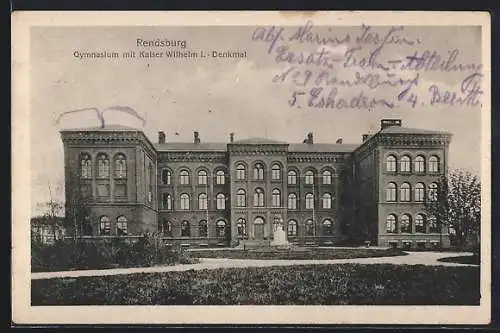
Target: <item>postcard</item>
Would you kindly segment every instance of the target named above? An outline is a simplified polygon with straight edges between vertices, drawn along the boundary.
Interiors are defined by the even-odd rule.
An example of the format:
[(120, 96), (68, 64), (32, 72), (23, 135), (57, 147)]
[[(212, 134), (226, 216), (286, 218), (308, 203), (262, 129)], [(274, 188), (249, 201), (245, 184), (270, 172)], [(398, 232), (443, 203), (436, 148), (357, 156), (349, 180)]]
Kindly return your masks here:
[(208, 12), (13, 12), (12, 17), (12, 181), (12, 322), (21, 324), (489, 324), (491, 300), (490, 77), (490, 19), (487, 12), (256, 12)]

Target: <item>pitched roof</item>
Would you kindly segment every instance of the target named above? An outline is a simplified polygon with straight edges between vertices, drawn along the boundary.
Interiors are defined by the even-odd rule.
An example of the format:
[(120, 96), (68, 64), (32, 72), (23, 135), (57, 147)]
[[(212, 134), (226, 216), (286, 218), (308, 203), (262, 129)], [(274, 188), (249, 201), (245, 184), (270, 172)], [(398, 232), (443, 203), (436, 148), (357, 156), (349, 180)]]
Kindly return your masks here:
[(380, 133), (393, 134), (451, 134), (451, 133), (443, 131), (430, 130), (422, 129), (411, 128), (396, 126), (392, 126), (384, 129), (379, 132)]
[(157, 143), (153, 144), (153, 145), (157, 151), (219, 151), (224, 152), (226, 151), (227, 143), (220, 143), (214, 142), (202, 143), (196, 144), (192, 142), (170, 142), (166, 143), (160, 143), (162, 144)]
[(85, 131), (94, 132), (99, 131), (97, 132), (116, 131), (142, 131), (141, 129), (133, 128), (128, 126), (120, 125), (116, 125), (110, 124), (112, 125), (107, 125), (104, 127), (96, 127), (78, 128), (62, 129), (61, 132)]
[(254, 137), (252, 138), (243, 139), (235, 141), (234, 140), (234, 144), (287, 144), (289, 143), (285, 142), (264, 138)]
[(321, 143), (317, 143), (311, 144), (303, 143), (301, 144), (289, 144), (289, 152), (336, 152), (345, 153), (354, 151), (360, 144), (335, 144)]

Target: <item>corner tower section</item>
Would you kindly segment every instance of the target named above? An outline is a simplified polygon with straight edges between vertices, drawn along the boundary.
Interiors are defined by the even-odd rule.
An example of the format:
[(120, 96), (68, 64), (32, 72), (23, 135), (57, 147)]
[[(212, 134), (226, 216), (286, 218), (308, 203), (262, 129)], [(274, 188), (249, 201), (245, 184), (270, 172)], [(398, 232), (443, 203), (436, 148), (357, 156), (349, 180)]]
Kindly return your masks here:
[(72, 228), (72, 235), (80, 237), (113, 236), (121, 236), (140, 235), (146, 232), (154, 232), (157, 228), (157, 180), (156, 153), (152, 145), (142, 131), (136, 129), (119, 126), (110, 126), (102, 128), (69, 129), (60, 131), (64, 147), (65, 176), (66, 215)]
[(401, 119), (382, 119), (380, 129), (375, 135), (363, 135), (363, 143), (354, 153), (354, 170), (356, 182), (356, 234), (380, 246), (411, 248), (449, 247), (449, 237), (446, 229), (432, 216), (425, 211), (425, 200), (431, 200), (436, 194), (439, 181), (447, 173), (448, 150), (452, 134), (445, 132), (402, 127)]

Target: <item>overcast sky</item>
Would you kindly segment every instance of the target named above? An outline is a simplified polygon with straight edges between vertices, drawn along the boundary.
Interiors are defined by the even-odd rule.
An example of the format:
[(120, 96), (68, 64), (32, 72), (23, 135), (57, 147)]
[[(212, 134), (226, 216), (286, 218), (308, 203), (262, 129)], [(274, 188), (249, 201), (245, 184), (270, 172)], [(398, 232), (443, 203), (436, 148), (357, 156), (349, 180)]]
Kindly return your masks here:
[[(419, 105), (413, 109), (406, 102), (391, 110), (382, 107), (371, 110), (292, 108), (287, 105), (294, 87), (289, 81), (280, 84), (272, 83), (272, 78), (290, 66), (275, 61), (275, 55), (267, 54), (268, 45), (263, 42), (251, 42), (255, 27), (142, 27), (32, 28), (31, 48), (31, 156), (32, 214), (38, 213), (36, 204), (49, 200), (48, 184), (51, 184), (53, 198), (60, 200), (64, 199), (63, 148), (59, 133), (60, 128), (99, 126), (98, 118), (82, 115), (64, 118), (59, 126), (54, 121), (62, 112), (85, 107), (105, 108), (114, 105), (132, 106), (147, 121), (144, 127), (133, 117), (108, 113), (106, 123), (127, 125), (141, 128), (152, 141), (156, 141), (158, 130), (166, 131), (168, 141), (192, 141), (192, 131), (198, 130), (202, 141), (228, 141), (228, 133), (234, 132), (237, 139), (266, 136), (271, 139), (300, 143), (308, 131), (312, 131), (317, 142), (333, 142), (341, 136), (345, 143), (360, 143), (362, 134), (378, 130), (381, 118), (402, 118), (404, 126), (448, 131), (453, 134), (449, 163), (451, 167), (468, 169), (480, 174), (480, 107), (448, 106), (428, 106), (428, 87), (434, 83), (442, 89), (459, 91), (461, 82), (468, 73), (421, 72), (418, 87), (411, 88), (419, 98)], [(443, 55), (456, 48), (460, 53), (457, 62), (479, 64), (481, 60), (480, 28), (454, 27), (406, 27), (401, 34), (410, 40), (421, 40), (419, 45), (386, 45), (380, 59), (400, 59), (416, 51), (434, 50)], [(247, 59), (92, 59), (80, 60), (73, 56), (74, 51), (108, 51), (149, 50), (136, 47), (136, 38), (151, 39), (187, 40), (187, 50), (247, 51)], [(314, 31), (331, 36), (359, 35), (361, 27), (325, 28), (314, 27)], [(376, 98), (393, 98), (398, 94), (395, 89), (379, 88), (374, 91), (364, 91)], [(316, 44), (290, 42), (285, 44), (295, 51), (316, 51), (321, 48)], [(327, 51), (342, 56), (354, 43), (326, 47)], [(329, 71), (342, 79), (351, 79), (354, 72), (339, 68)], [(339, 92), (348, 99), (359, 92), (360, 88), (344, 89)], [(395, 75), (408, 80), (412, 74), (395, 71)], [(285, 37), (292, 35), (296, 28), (288, 27), (283, 33)], [(365, 54), (374, 47), (364, 46), (361, 54)], [(311, 69), (315, 74), (320, 70), (312, 65)], [(388, 28), (382, 28), (379, 32), (382, 36)]]

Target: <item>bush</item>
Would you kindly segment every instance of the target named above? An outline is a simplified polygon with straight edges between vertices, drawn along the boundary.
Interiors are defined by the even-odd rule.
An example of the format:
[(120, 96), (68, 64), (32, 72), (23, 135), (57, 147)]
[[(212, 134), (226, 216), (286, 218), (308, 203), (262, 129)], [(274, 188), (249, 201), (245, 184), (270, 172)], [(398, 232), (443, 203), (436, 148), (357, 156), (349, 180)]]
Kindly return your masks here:
[(47, 271), (55, 271), (89, 269), (102, 269), (120, 267), (144, 267), (158, 265), (168, 265), (192, 263), (196, 261), (190, 257), (188, 253), (181, 249), (174, 249), (162, 245), (156, 246), (146, 237), (142, 237), (136, 242), (130, 243), (125, 240), (116, 238), (116, 239), (93, 241), (80, 241), (75, 244), (71, 242), (59, 241), (51, 245), (45, 245), (37, 243), (32, 244), (31, 263), (31, 270), (34, 272)]
[(339, 265), (308, 265), (294, 266), (220, 269), (211, 270), (158, 273), (148, 273), (98, 277), (84, 277), (73, 279), (32, 280), (32, 305), (478, 305), (480, 297), (479, 284), (480, 276), (478, 267), (453, 267), (410, 265), (390, 265), (386, 264), (374, 265), (343, 264)]

